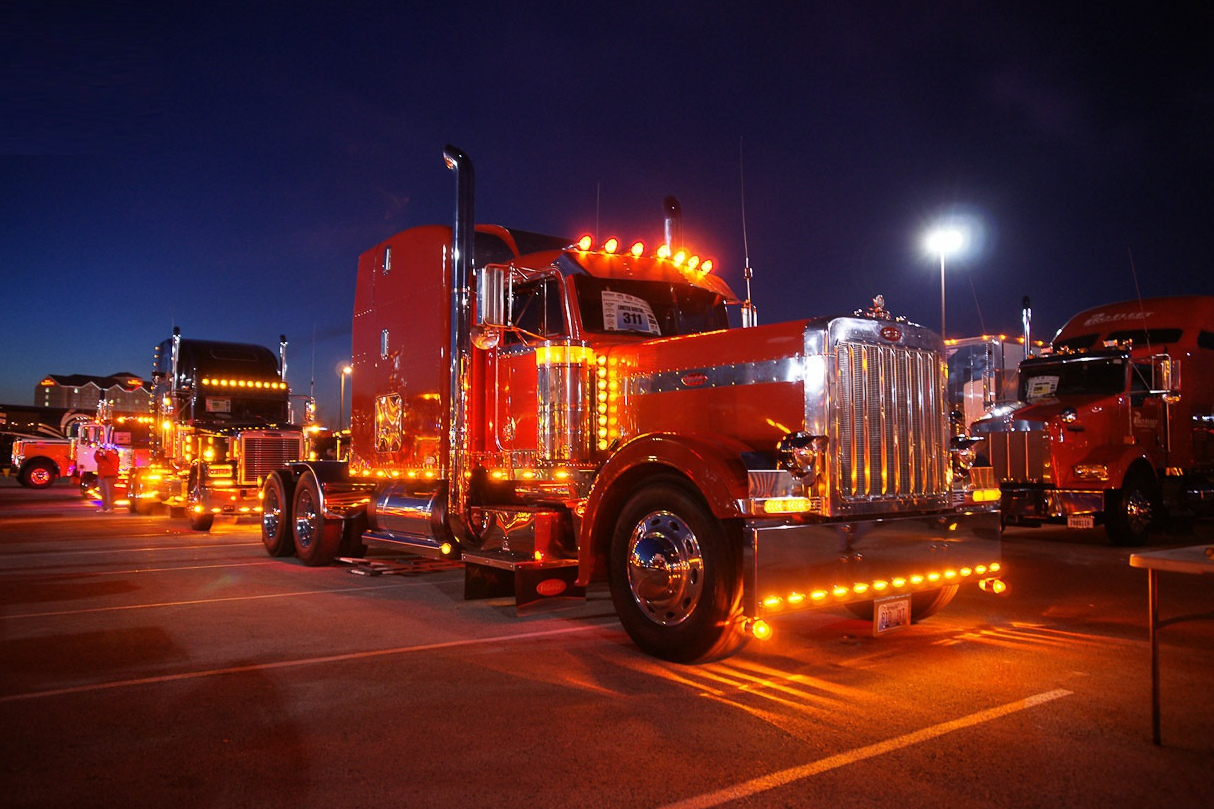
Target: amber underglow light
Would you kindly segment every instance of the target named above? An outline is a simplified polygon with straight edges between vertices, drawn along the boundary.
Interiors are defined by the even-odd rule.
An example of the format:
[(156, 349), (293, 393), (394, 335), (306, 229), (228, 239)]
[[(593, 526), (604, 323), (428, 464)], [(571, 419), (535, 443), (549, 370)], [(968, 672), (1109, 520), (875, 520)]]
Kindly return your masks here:
[(772, 628), (764, 621), (759, 618), (748, 623), (747, 630), (751, 636), (760, 641), (769, 639), (772, 635)]

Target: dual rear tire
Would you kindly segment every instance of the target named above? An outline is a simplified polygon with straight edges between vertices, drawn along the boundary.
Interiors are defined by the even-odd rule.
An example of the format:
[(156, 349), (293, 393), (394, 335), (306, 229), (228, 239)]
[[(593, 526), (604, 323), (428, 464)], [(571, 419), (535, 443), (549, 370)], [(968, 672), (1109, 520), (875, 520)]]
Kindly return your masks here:
[(343, 521), (324, 518), (320, 485), (314, 472), (308, 469), (299, 478), (279, 472), (272, 473), (263, 485), (262, 518), (262, 542), (268, 554), (275, 557), (296, 556), (307, 566), (322, 566), (331, 563), (338, 555), (342, 547)]

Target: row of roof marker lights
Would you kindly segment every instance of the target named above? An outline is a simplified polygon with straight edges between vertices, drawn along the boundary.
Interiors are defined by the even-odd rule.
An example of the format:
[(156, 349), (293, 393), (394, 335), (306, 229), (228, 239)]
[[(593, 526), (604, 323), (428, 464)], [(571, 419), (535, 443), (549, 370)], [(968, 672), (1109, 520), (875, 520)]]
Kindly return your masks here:
[(279, 381), (246, 380), (242, 379), (213, 378), (202, 378), (201, 383), (205, 385), (213, 385), (223, 387), (230, 387), (253, 388), (276, 390), (284, 390), (288, 387), (287, 383)]
[[(701, 260), (698, 255), (690, 255), (684, 250), (673, 251), (669, 245), (663, 243), (654, 255), (659, 259), (671, 260), (676, 266), (685, 266), (691, 270), (697, 270), (703, 273), (710, 273), (715, 265), (710, 259)], [(613, 237), (606, 240), (600, 248), (600, 252), (610, 255), (620, 253), (620, 241)], [(583, 235), (575, 245), (581, 252), (589, 252), (593, 246), (593, 238), (589, 235)], [(638, 258), (644, 255), (645, 247), (643, 242), (637, 241), (628, 249), (628, 254)]]

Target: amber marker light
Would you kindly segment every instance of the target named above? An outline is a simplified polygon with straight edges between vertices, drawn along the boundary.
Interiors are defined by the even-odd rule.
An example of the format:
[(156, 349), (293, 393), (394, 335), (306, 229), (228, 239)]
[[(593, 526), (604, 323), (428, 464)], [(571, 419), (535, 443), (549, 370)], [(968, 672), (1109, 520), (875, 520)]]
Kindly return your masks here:
[(704, 260), (700, 266), (700, 270), (705, 273), (709, 273), (712, 272), (714, 265), (711, 260)]
[(760, 619), (754, 619), (746, 622), (744, 628), (745, 631), (757, 640), (763, 641), (768, 639), (772, 636), (773, 632), (769, 624)]
[(630, 252), (633, 257), (641, 257), (644, 253), (644, 245), (642, 241), (637, 241), (631, 246)]
[(604, 242), (603, 251), (608, 254), (613, 254), (617, 252), (619, 247), (619, 240), (613, 237)]
[(587, 234), (582, 236), (578, 241), (577, 244), (578, 249), (584, 252), (589, 250), (593, 244), (591, 236)]

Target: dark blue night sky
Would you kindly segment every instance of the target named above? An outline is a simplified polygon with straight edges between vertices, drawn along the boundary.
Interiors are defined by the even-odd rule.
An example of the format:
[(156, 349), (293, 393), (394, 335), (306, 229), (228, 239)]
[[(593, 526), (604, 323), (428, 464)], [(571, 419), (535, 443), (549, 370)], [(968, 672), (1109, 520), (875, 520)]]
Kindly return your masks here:
[(421, 12), (401, 3), (71, 3), (43, 0), (0, 3), (0, 271), (6, 302), (0, 356), (0, 403), (28, 403), (44, 374), (150, 372), (153, 346), (179, 326), (185, 336), (276, 345), (281, 332), (290, 338), (288, 378), (297, 394), (315, 388), (323, 418), (335, 417), (339, 366), (348, 354), (357, 255), (402, 228), (452, 219), (455, 176), (442, 165), (444, 143), (462, 147), (476, 164), (478, 220), (575, 237), (584, 232), (660, 241), (663, 196), (682, 201), (685, 241), (716, 261), (719, 274), (743, 293), (742, 177), (754, 295), (762, 322), (853, 311), (881, 292), (892, 312), (939, 329), (939, 262), (921, 249), (921, 237), (935, 218), (964, 212), (983, 224), (978, 249), (947, 262), (948, 335), (1019, 331), (1021, 298), (1032, 297), (1036, 337), (1048, 337), (1075, 311), (1115, 299), (1214, 292), (1213, 172), (1214, 86), (1207, 31), (1196, 4), (925, 3), (869, 2), (822, 4), (705, 2), (452, 4)]

